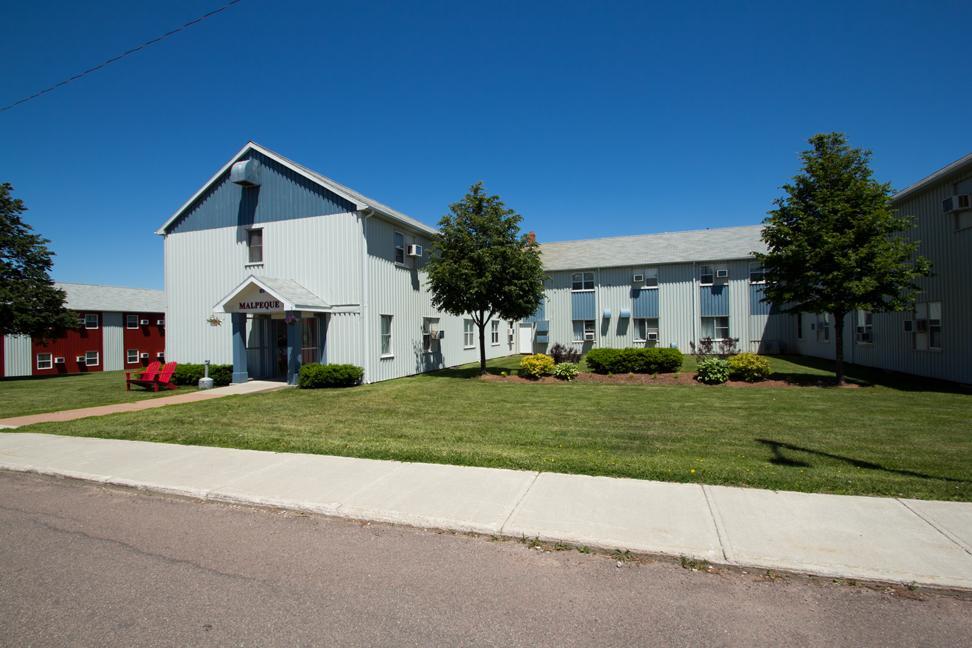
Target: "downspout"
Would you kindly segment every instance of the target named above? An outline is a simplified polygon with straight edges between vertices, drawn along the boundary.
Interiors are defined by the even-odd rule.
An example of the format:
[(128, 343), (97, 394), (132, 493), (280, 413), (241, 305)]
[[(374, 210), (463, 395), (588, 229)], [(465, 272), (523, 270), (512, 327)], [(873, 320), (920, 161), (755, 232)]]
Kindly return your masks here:
[(367, 223), (374, 211), (369, 208), (359, 212), (362, 233), (361, 242), (361, 276), (360, 296), (359, 301), (362, 321), (361, 328), (363, 337), (361, 345), (363, 366), (365, 372), (363, 382), (367, 384), (371, 382), (372, 361), (370, 349), (370, 314), (368, 297), (369, 293), (368, 270)]
[(700, 315), (698, 311), (698, 306), (699, 292), (700, 288), (697, 284), (698, 276), (697, 262), (693, 260), (692, 267), (693, 271), (692, 280), (692, 341), (696, 343), (699, 341), (698, 328), (700, 321)]

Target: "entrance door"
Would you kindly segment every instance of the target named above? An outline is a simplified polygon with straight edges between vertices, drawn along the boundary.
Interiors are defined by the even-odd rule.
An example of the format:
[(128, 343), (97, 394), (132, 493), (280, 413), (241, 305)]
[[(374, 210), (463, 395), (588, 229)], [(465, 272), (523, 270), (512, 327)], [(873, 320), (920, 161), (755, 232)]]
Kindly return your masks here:
[(285, 321), (281, 319), (271, 319), (271, 344), (272, 362), (271, 367), (273, 372), (272, 379), (279, 380), (287, 379), (288, 355), (287, 326)]
[(521, 323), (519, 324), (518, 337), (518, 352), (522, 354), (529, 354), (533, 352), (533, 325), (530, 323)]

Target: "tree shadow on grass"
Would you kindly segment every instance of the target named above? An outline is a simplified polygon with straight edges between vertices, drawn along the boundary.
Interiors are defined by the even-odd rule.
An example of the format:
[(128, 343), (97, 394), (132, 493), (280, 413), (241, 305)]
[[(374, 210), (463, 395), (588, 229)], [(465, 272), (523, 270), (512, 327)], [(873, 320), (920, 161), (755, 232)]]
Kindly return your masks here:
[(760, 438), (756, 438), (755, 441), (769, 447), (773, 453), (773, 457), (769, 461), (775, 465), (779, 465), (791, 467), (811, 467), (811, 463), (786, 456), (782, 450), (787, 450), (804, 453), (841, 461), (858, 468), (874, 470), (910, 477), (960, 483), (972, 483), (972, 480), (938, 476), (915, 471), (890, 468), (877, 463), (812, 449), (784, 442)]
[[(905, 391), (918, 391), (971, 394), (970, 387), (957, 383), (868, 367), (845, 362), (845, 376), (847, 381), (862, 387), (875, 385)], [(784, 380), (792, 384), (803, 386), (836, 386), (835, 376), (830, 375), (834, 370), (834, 360), (807, 356), (788, 355), (779, 357), (808, 371), (779, 371), (772, 373), (771, 379)]]

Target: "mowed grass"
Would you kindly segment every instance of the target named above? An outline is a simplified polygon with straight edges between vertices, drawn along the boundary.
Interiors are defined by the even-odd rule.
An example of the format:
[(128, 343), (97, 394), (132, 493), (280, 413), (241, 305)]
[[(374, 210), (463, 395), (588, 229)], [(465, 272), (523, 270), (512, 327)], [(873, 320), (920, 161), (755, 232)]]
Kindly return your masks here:
[[(946, 386), (918, 381), (905, 382), (857, 369), (851, 375), (870, 386), (842, 389), (811, 386), (786, 388), (579, 384), (519, 384), (479, 381), (476, 368), (462, 368), (343, 390), (304, 391), (292, 389), (71, 422), (23, 427), (26, 431), (295, 452), (617, 476), (668, 481), (734, 485), (789, 490), (972, 501), (972, 396)], [(826, 362), (775, 358), (772, 362), (777, 374), (813, 380), (827, 372)], [(515, 368), (518, 357), (491, 361), (491, 372)]]
[(47, 412), (120, 403), (178, 393), (178, 389), (155, 393), (134, 387), (131, 391), (125, 391), (125, 371), (108, 372), (93, 372), (85, 374), (38, 378), (8, 379), (0, 381), (0, 419)]

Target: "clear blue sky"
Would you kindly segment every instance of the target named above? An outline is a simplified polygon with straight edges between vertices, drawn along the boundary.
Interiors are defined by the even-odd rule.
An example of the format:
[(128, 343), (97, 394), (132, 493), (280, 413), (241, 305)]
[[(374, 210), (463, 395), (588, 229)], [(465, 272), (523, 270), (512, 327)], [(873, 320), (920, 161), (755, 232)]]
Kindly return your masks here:
[[(843, 130), (855, 145), (872, 149), (878, 178), (903, 187), (972, 150), (972, 85), (965, 56), (972, 17), (972, 2), (569, 3), (495, 2), (312, 2), (245, 0), (222, 14), (51, 94), (0, 114), (0, 179), (12, 182), (29, 207), (27, 221), (53, 242), (56, 280), (161, 287), (161, 239), (152, 232), (250, 138), (425, 222), (434, 223), (474, 180), (484, 180), (544, 241), (759, 223), (783, 183), (796, 172), (807, 137), (818, 131)], [(219, 6), (221, 0), (81, 3), (3, 0), (0, 27), (0, 105), (21, 98)], [(209, 259), (186, 259), (204, 269)]]

